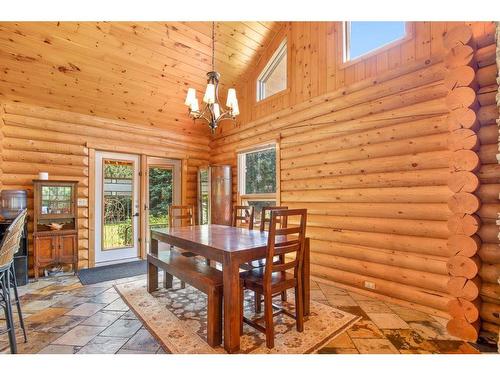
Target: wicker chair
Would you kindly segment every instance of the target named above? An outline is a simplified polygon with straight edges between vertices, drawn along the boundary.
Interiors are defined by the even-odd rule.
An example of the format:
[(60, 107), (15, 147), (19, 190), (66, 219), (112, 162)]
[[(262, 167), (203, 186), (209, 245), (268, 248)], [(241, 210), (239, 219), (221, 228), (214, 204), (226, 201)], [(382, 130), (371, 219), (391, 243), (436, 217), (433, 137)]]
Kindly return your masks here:
[(13, 260), (15, 254), (19, 249), (20, 241), (22, 234), (27, 213), (25, 208), (14, 220), (5, 233), (0, 245), (0, 305), (3, 309), (5, 314), (7, 327), (6, 331), (1, 333), (8, 332), (11, 353), (17, 353), (17, 347), (12, 309), (11, 287), (14, 291), (14, 303), (16, 304), (21, 327), (23, 331), (25, 343), (27, 341), (27, 337), (18, 294)]

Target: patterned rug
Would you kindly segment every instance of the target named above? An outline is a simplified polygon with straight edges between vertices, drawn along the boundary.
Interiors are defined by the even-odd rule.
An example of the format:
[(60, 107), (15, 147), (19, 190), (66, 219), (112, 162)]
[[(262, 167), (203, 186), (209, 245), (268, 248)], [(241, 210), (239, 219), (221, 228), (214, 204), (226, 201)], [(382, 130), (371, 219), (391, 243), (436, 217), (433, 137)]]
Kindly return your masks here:
[[(206, 295), (190, 286), (184, 289), (179, 289), (179, 284), (175, 278), (174, 287), (168, 290), (161, 289), (150, 295), (146, 289), (146, 282), (142, 280), (130, 283), (115, 285), (115, 287), (124, 300), (142, 321), (148, 329), (159, 341), (167, 352), (178, 354), (227, 354), (223, 347), (213, 348), (206, 343)], [(304, 325), (304, 332), (300, 333), (296, 331), (295, 320), (283, 314), (278, 315), (275, 319), (275, 347), (271, 350), (266, 347), (265, 336), (248, 325), (244, 325), (244, 333), (241, 337), (240, 353), (264, 354), (268, 353), (285, 354), (293, 354), (314, 353), (325, 345), (331, 340), (352, 326), (360, 317), (348, 313), (323, 304), (311, 301), (311, 313)], [(247, 291), (245, 298), (245, 317), (255, 317), (251, 292)], [(293, 304), (285, 302), (287, 308), (293, 310)]]

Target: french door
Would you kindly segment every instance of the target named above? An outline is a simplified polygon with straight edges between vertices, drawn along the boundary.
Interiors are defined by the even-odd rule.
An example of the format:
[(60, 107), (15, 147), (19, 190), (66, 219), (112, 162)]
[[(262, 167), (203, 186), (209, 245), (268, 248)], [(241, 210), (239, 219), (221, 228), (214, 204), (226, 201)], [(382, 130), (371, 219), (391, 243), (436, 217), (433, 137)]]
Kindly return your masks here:
[(140, 211), (139, 207), (140, 187), (140, 164), (139, 155), (96, 151), (95, 160), (95, 258), (96, 266), (135, 260), (139, 258)]

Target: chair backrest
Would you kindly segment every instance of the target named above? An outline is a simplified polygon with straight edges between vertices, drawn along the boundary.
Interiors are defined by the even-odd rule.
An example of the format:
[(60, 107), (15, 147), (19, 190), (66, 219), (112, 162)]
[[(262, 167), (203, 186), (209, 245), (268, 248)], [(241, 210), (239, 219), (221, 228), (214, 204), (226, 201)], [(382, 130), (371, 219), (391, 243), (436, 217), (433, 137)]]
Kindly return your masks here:
[[(288, 209), (288, 207), (286, 206), (268, 206), (262, 208), (261, 212), (260, 231), (265, 231), (266, 227), (266, 223), (270, 223), (271, 219), (271, 211), (274, 210), (281, 210)], [(278, 223), (279, 223), (281, 228), (286, 228), (287, 226), (286, 217), (280, 218), (282, 217), (278, 218), (277, 217)], [(266, 214), (269, 213), (269, 216)]]
[(182, 226), (189, 226), (194, 225), (194, 210), (192, 205), (170, 205), (169, 208), (169, 227)]
[(8, 265), (12, 262), (14, 255), (19, 249), (21, 239), (27, 214), (27, 209), (23, 209), (18, 215), (7, 229), (4, 234), (4, 236), (0, 244), (0, 268), (4, 267)]
[[(271, 210), (271, 220), (269, 228), (268, 243), (264, 276), (264, 288), (269, 288), (271, 284), (272, 273), (277, 272), (282, 272), (293, 269), (295, 278), (299, 276), (302, 268), (305, 239), (307, 213), (307, 209), (292, 209), (288, 210)], [(284, 221), (288, 224), (286, 228), (278, 228), (279, 220)], [(278, 263), (274, 262), (274, 256), (282, 256), (283, 262)], [(294, 218), (297, 225), (290, 226), (290, 218)], [(285, 256), (288, 256), (288, 258), (293, 260), (288, 260)]]
[(240, 226), (244, 223), (244, 226), (248, 226), (248, 229), (253, 229), (254, 219), (254, 206), (247, 206), (237, 205), (233, 207), (232, 224), (233, 227)]

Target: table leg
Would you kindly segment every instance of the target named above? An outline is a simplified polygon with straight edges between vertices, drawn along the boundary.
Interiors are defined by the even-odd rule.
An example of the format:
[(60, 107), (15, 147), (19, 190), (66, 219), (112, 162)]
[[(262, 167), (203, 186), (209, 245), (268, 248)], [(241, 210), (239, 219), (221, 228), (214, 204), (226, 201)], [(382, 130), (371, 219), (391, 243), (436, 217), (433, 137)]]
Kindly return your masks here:
[(303, 293), (304, 315), (307, 316), (310, 314), (310, 239), (306, 237), (305, 241), (305, 245), (303, 258), (302, 277)]
[[(158, 267), (149, 262), (148, 262), (147, 266), (148, 270), (147, 287), (148, 292), (150, 293), (158, 289)], [(153, 255), (158, 256), (158, 240), (154, 239), (151, 239), (150, 253)]]
[(239, 264), (232, 259), (229, 253), (224, 257), (223, 270), (223, 287), (224, 309), (224, 348), (229, 353), (234, 353), (240, 350), (240, 303)]

